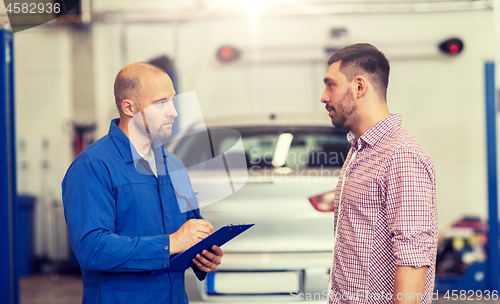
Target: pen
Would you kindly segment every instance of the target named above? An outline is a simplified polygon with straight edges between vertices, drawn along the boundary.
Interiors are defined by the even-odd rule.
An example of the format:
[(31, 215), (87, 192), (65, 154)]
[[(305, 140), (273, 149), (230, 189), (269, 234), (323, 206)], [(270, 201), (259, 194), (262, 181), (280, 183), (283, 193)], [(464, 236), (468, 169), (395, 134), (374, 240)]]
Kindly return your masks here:
[(193, 212), (195, 215), (197, 219), (204, 219), (200, 214), (198, 210), (198, 208), (195, 208), (188, 197), (184, 197), (190, 208)]

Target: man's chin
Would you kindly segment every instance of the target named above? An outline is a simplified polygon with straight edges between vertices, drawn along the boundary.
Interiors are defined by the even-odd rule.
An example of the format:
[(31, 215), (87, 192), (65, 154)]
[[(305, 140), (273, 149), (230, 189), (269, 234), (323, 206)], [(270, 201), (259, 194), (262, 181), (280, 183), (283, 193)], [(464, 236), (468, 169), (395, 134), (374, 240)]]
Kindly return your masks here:
[(337, 121), (336, 121), (333, 119), (331, 119), (331, 122), (334, 127), (339, 128), (345, 128), (344, 123)]
[(339, 127), (337, 126), (338, 122), (334, 120), (334, 119), (330, 117), (332, 125), (335, 127)]
[(155, 134), (151, 134), (151, 137), (154, 139), (160, 140), (164, 140), (170, 137), (172, 133), (171, 128), (169, 131), (163, 130), (162, 131)]

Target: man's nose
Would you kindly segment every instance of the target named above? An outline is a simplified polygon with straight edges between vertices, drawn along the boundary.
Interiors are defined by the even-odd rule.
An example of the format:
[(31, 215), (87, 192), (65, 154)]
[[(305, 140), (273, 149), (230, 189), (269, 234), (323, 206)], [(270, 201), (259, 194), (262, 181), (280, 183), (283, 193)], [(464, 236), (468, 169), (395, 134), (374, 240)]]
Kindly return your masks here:
[(321, 98), (321, 102), (325, 104), (327, 104), (330, 100), (328, 94), (326, 92), (326, 90), (325, 90), (322, 95)]
[(169, 117), (174, 117), (174, 118), (178, 116), (178, 112), (176, 110), (175, 106), (172, 104), (167, 111), (166, 116)]

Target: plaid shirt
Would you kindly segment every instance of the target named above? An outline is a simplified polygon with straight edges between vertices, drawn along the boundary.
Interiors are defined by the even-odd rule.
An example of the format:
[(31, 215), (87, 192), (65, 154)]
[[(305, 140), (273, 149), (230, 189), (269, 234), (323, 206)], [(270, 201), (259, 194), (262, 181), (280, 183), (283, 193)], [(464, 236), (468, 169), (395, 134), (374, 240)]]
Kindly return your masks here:
[(335, 191), (335, 205), (336, 241), (330, 275), (330, 290), (329, 303), (392, 303), (396, 266), (429, 266), (422, 303), (430, 303), (433, 290), (437, 245), (437, 216), (435, 174), (431, 159), (420, 143), (406, 130), (401, 126), (402, 116), (397, 114), (386, 118), (370, 129), (357, 140), (351, 131), (347, 137), (352, 146), (341, 172), (339, 181)]

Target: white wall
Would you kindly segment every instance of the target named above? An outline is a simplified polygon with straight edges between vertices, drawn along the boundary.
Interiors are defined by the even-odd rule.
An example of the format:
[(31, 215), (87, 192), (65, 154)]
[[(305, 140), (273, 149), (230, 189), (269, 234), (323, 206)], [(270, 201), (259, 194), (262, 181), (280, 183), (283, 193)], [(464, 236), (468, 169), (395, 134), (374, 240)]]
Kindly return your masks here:
[[(15, 66), (16, 98), (16, 131), (18, 141), (26, 141), (26, 152), (19, 151), (18, 161), (26, 161), (28, 167), (25, 175), (22, 168), (18, 174), (19, 179), (18, 186), (20, 191), (37, 194), (42, 193), (44, 184), (53, 191), (52, 186), (59, 184), (70, 160), (70, 145), (69, 140), (71, 136), (64, 124), (71, 118), (71, 105), (70, 101), (71, 89), (69, 76), (70, 60), (69, 52), (70, 44), (68, 32), (60, 29), (35, 29), (15, 34)], [(43, 160), (49, 161), (50, 167), (47, 171), (48, 176), (42, 176), (41, 169)], [(49, 143), (47, 154), (42, 147), (42, 142), (45, 138)], [(60, 193), (54, 193), (55, 198), (60, 197)]]
[[(38, 200), (35, 206), (35, 250), (38, 255), (45, 255), (53, 258), (66, 257), (68, 252), (66, 237), (66, 229), (62, 212), (60, 183), (72, 159), (71, 139), (72, 135), (71, 130), (68, 124), (72, 116), (71, 107), (70, 35), (66, 29), (60, 29), (39, 27), (14, 34), (15, 52), (16, 118), (16, 134), (18, 146), (17, 160), (18, 166), (18, 189), (21, 194), (29, 194), (37, 196)], [(44, 148), (44, 140), (49, 144)]]
[[(344, 43), (371, 42), (387, 53), (391, 62), (391, 71), (388, 100), (392, 112), (403, 114), (404, 124), (426, 147), (434, 160), (438, 181), (439, 220), (441, 229), (466, 214), (485, 217), (487, 209), (483, 63), (494, 58), (493, 37), (493, 16), (491, 11), (445, 13), (344, 15), (285, 18), (269, 18), (255, 22), (248, 20), (219, 20), (172, 24), (140, 24), (118, 25), (102, 24), (94, 26), (97, 80), (98, 110), (102, 119), (99, 123), (101, 135), (106, 133), (110, 117), (116, 116), (112, 93), (112, 81), (119, 69), (129, 63), (148, 60), (160, 54), (166, 54), (175, 60), (179, 77), (179, 93), (196, 90), (205, 118), (250, 114), (317, 113), (327, 114), (319, 101), (323, 88), (322, 80), (326, 69), (327, 56), (321, 56), (324, 46), (336, 43), (327, 35), (332, 27), (347, 27), (349, 35)], [(393, 55), (398, 46), (405, 49), (436, 48), (438, 41), (456, 36), (461, 37), (466, 44), (463, 53), (456, 57), (430, 56), (419, 58), (403, 58)], [(215, 57), (216, 50), (223, 44), (230, 44), (244, 51), (241, 63), (219, 64)], [(273, 54), (282, 54), (282, 59), (264, 61)], [(251, 63), (254, 58), (261, 58), (261, 63)]]
[(120, 47), (121, 26), (113, 24), (98, 24), (93, 27), (92, 33), (93, 37), (94, 57), (95, 85), (95, 113), (97, 129), (96, 130), (96, 138), (100, 138), (108, 132), (110, 120), (119, 116), (117, 110), (114, 100), (113, 89), (115, 76), (125, 64), (121, 58)]

